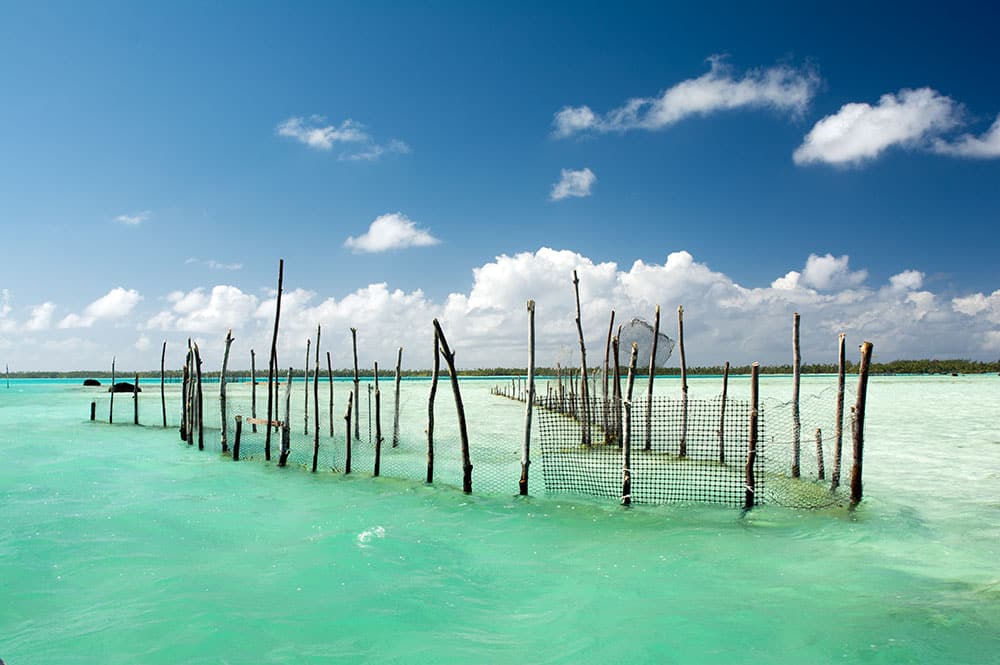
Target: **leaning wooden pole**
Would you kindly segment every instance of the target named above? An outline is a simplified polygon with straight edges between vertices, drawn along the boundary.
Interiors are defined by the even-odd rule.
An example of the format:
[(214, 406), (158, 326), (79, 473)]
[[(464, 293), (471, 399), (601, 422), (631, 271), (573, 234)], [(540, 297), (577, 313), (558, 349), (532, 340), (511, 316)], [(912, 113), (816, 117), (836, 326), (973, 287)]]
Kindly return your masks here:
[(582, 325), (581, 310), (579, 291), (579, 279), (576, 270), (573, 270), (573, 279), (576, 308), (576, 323), (580, 347), (581, 359), (581, 379), (579, 395), (581, 407), (579, 416), (582, 420), (582, 444), (588, 447), (591, 443), (591, 430), (589, 397), (588, 376), (586, 360), (586, 349)]
[(273, 385), (277, 369), (273, 361), (277, 358), (276, 351), (279, 326), (281, 301), (283, 286), (283, 259), (279, 259), (279, 271), (274, 326), (273, 330), (271, 348), (269, 356), (268, 383), (268, 408), (267, 412), (268, 424), (265, 437), (265, 459), (269, 461), (271, 457), (271, 428), (270, 424), (274, 419), (275, 410)]
[(727, 360), (724, 365), (722, 395), (721, 398), (718, 437), (718, 459), (720, 464), (725, 464), (725, 418), (727, 402), (728, 380), (729, 376), (730, 364)]
[(162, 346), (161, 359), (160, 380), (161, 396), (162, 418), (163, 427), (167, 428), (167, 421), (165, 397), (165, 359), (167, 343), (165, 339)]
[(627, 506), (631, 504), (632, 487), (631, 468), (632, 398), (638, 352), (638, 344), (633, 342), (631, 350), (628, 374), (626, 396), (623, 402), (624, 412), (623, 438), (622, 443), (622, 460), (623, 478), (621, 504)]
[(844, 406), (846, 371), (846, 365), (845, 344), (846, 334), (842, 332), (839, 336), (838, 353), (838, 379), (835, 414), (835, 437), (833, 457), (833, 466), (831, 474), (831, 491), (835, 491), (840, 486), (843, 433)]
[(649, 367), (646, 402), (645, 427), (645, 441), (644, 450), (651, 450), (652, 436), (652, 418), (654, 382), (656, 370), (656, 360), (658, 347), (658, 343), (660, 320), (660, 307), (657, 303), (655, 309), (652, 345), (649, 363)]
[(231, 345), (233, 341), (232, 331), (230, 328), (226, 335), (222, 367), (220, 375), (220, 401), (221, 423), (221, 446), (223, 454), (229, 452), (227, 437), (227, 425), (228, 421), (226, 409), (227, 402), (226, 395), (226, 378)]
[(800, 477), (800, 457), (801, 435), (800, 404), (800, 393), (801, 365), (799, 331), (800, 323), (800, 314), (796, 311), (793, 315), (793, 330), (792, 334), (793, 350), (793, 365), (792, 410), (792, 452), (791, 475), (794, 479)]
[(344, 471), (345, 475), (351, 473), (352, 453), (352, 440), (351, 436), (352, 432), (351, 426), (353, 399), (353, 393), (349, 392), (347, 405), (344, 417), (345, 423), (346, 446), (345, 451), (345, 466)]
[(201, 367), (202, 363), (198, 343), (194, 343), (194, 360), (196, 371), (197, 382), (196, 387), (196, 401), (198, 436), (198, 444), (199, 450), (204, 450), (204, 430), (203, 426), (204, 422), (203, 416), (204, 398)]
[(116, 358), (117, 357), (113, 356), (112, 364), (111, 381), (111, 391), (110, 395), (109, 408), (109, 424), (113, 424), (113, 410), (115, 391), (115, 370)]
[(326, 351), (326, 356), (328, 372), (329, 394), (329, 436), (334, 438), (334, 387), (331, 356), (330, 351)]
[(454, 363), (455, 352), (451, 350), (438, 320), (434, 318), (433, 322), (440, 344), (440, 349), (448, 366), (451, 384), (454, 395), (460, 433), (463, 474), (463, 492), (472, 493), (472, 466), (470, 456), (469, 443), (465, 413), (459, 385), (458, 375)]
[(256, 416), (256, 378), (255, 355), (254, 349), (250, 349), (251, 359), (251, 418), (255, 421), (251, 423), (251, 428), (253, 433), (257, 433)]
[(134, 413), (134, 425), (139, 425), (139, 376), (137, 372), (134, 378), (133, 391)]
[(853, 429), (853, 463), (851, 475), (851, 507), (856, 506), (862, 499), (862, 479), (865, 411), (869, 369), (873, 348), (873, 343), (866, 341), (861, 344), (861, 358), (858, 376), (858, 385), (854, 413), (855, 425)]
[(685, 457), (687, 450), (688, 410), (688, 395), (687, 372), (683, 328), (683, 306), (678, 306), (678, 338), (681, 380), (682, 399), (681, 408), (681, 434), (679, 452), (680, 457)]
[(401, 361), (403, 348), (399, 347), (397, 355), (397, 360), (395, 370), (394, 397), (394, 410), (393, 433), (392, 447), (398, 447), (399, 443), (399, 420), (400, 398), (401, 370)]
[(610, 358), (611, 342), (613, 335), (615, 315), (615, 311), (611, 310), (609, 326), (606, 340), (606, 344), (603, 364), (602, 385), (602, 423), (605, 434), (605, 439), (608, 439), (610, 426), (609, 419), (610, 412), (608, 399), (609, 397), (609, 362)]
[(437, 330), (435, 327), (434, 339), (433, 369), (428, 404), (427, 447), (427, 464), (426, 483), (433, 483), (434, 461), (434, 405), (438, 384), (440, 365), (439, 340)]
[(308, 424), (309, 420), (309, 368), (311, 344), (311, 339), (307, 338), (307, 342), (303, 372), (304, 376), (304, 425), (303, 434), (308, 436), (309, 430)]
[(320, 418), (319, 417), (319, 386), (320, 356), (320, 337), (321, 331), (320, 326), (317, 326), (317, 338), (313, 376), (314, 427), (314, 451), (312, 465), (312, 472), (316, 472), (318, 463)]
[(529, 469), (530, 461), (530, 447), (533, 406), (535, 395), (535, 325), (534, 321), (535, 307), (535, 300), (527, 300), (528, 322), (528, 368), (526, 405), (524, 435), (522, 448), (521, 471), (519, 482), (519, 494), (525, 497), (528, 493)]
[[(358, 362), (357, 339), (357, 329), (353, 327), (350, 329), (352, 336), (352, 342), (354, 365), (354, 376), (353, 380), (355, 409), (360, 412), (360, 384)], [(360, 439), (360, 419), (355, 415), (354, 422), (354, 435), (355, 439)]]
[(759, 364), (755, 361), (751, 367), (751, 407), (749, 427), (749, 448), (745, 470), (745, 485), (744, 510), (750, 510), (755, 504), (755, 491), (756, 487), (754, 467), (756, 463), (758, 428), (758, 413), (759, 397), (758, 393), (759, 373)]

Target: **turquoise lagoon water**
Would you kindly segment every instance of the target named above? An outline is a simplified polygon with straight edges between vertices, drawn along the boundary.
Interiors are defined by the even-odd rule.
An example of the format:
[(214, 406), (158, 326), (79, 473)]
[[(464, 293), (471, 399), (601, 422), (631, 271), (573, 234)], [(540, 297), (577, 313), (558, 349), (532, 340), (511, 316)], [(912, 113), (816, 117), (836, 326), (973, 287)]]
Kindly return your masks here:
[[(799, 511), (765, 505), (744, 516), (730, 508), (696, 505), (623, 508), (604, 500), (542, 494), (522, 499), (500, 492), (465, 495), (449, 486), (355, 475), (315, 474), (253, 461), (235, 464), (219, 456), (217, 434), (203, 453), (180, 442), (175, 428), (87, 422), (89, 403), (96, 394), (73, 383), (18, 381), (0, 390), (0, 654), (7, 664), (142, 663), (1000, 663), (1000, 377), (874, 377), (869, 392), (864, 503), (856, 510)], [(465, 382), (467, 404), (477, 428), (520, 429), (521, 405), (487, 395), (490, 382)], [(427, 384), (411, 380), (406, 387), (404, 440), (421, 436)], [(788, 378), (764, 377), (761, 393), (780, 397), (790, 393)], [(142, 420), (159, 419), (159, 400), (143, 398)], [(692, 393), (710, 397), (717, 390), (711, 380), (693, 379)], [(116, 407), (116, 421), (131, 423), (131, 402)], [(823, 387), (825, 379), (808, 377), (803, 392)]]

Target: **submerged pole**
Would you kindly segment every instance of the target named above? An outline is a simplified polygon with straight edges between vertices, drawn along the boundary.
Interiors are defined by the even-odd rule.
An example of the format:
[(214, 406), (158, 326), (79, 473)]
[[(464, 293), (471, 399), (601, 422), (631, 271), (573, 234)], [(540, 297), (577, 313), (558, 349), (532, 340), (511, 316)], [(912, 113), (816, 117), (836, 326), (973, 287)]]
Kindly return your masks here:
[(434, 458), (434, 405), (438, 384), (440, 364), (439, 341), (437, 330), (435, 327), (434, 336), (434, 347), (432, 376), (428, 404), (427, 448), (427, 465), (426, 482), (429, 484), (433, 482)]
[(622, 457), (623, 479), (621, 503), (626, 506), (631, 505), (631, 443), (632, 421), (632, 398), (638, 352), (638, 344), (633, 341), (631, 350), (628, 374), (626, 397), (624, 401), (624, 430), (622, 444)]
[(90, 407), (90, 419), (91, 421), (95, 421), (96, 417), (96, 401), (92, 401)]
[(434, 319), (433, 324), (440, 343), (440, 348), (449, 370), (450, 378), (455, 400), (460, 433), (463, 474), (463, 492), (472, 493), (472, 466), (470, 456), (468, 434), (464, 407), (461, 395), (457, 373), (454, 363), (455, 352), (450, 349), (438, 319)]
[(189, 378), (189, 361), (186, 356), (182, 372), (181, 414), (180, 431), (180, 438), (183, 442), (187, 440), (188, 405), (187, 398)]
[(167, 428), (167, 421), (165, 397), (165, 358), (167, 343), (165, 339), (162, 346), (161, 359), (160, 380), (161, 396), (162, 418), (163, 427)]
[(749, 448), (745, 471), (745, 485), (744, 510), (749, 510), (755, 505), (755, 476), (754, 467), (756, 462), (758, 429), (758, 410), (759, 398), (758, 393), (759, 371), (759, 364), (755, 361), (751, 367), (751, 407), (749, 429)]
[(659, 332), (660, 320), (660, 306), (657, 304), (655, 308), (653, 338), (649, 366), (646, 406), (645, 423), (645, 450), (651, 450), (652, 434), (652, 415), (653, 393)]
[(399, 443), (399, 419), (400, 397), (401, 369), (401, 362), (403, 347), (399, 347), (397, 355), (397, 360), (395, 370), (394, 414), (392, 447), (398, 447)]
[[(358, 366), (357, 337), (357, 328), (350, 328), (352, 336), (352, 343), (354, 363), (354, 401), (358, 410), (360, 407), (360, 395), (359, 388), (360, 384)], [(360, 419), (355, 416), (354, 423), (354, 435), (355, 439), (360, 439)]]
[(688, 408), (688, 395), (687, 372), (684, 342), (683, 325), (683, 306), (678, 306), (678, 339), (680, 363), (682, 399), (681, 408), (681, 434), (679, 450), (680, 457), (685, 457), (687, 450)]
[(220, 377), (220, 401), (221, 423), (221, 446), (223, 454), (228, 452), (227, 429), (228, 420), (226, 410), (226, 377), (231, 345), (233, 341), (232, 332), (230, 328), (226, 334), (223, 361)]
[(240, 445), (241, 439), (243, 418), (239, 414), (235, 418), (235, 434), (232, 452), (234, 462), (239, 460)]
[(800, 477), (800, 456), (801, 434), (800, 405), (800, 379), (801, 365), (799, 335), (800, 314), (796, 311), (793, 315), (793, 374), (792, 411), (792, 452), (791, 475), (794, 479)]
[(279, 327), (281, 301), (283, 281), (283, 259), (279, 259), (279, 269), (275, 316), (269, 360), (268, 379), (268, 407), (267, 411), (268, 423), (265, 438), (265, 459), (270, 461), (271, 455), (271, 422), (276, 411), (274, 401), (274, 395), (273, 384), (277, 370), (275, 363), (277, 355), (276, 350)]
[(530, 446), (532, 419), (532, 412), (535, 393), (535, 327), (534, 322), (535, 300), (527, 300), (528, 324), (528, 365), (527, 390), (524, 435), (522, 448), (521, 471), (519, 482), (519, 494), (525, 497), (528, 493), (528, 488), (530, 457)]
[(853, 463), (851, 477), (851, 507), (856, 506), (862, 499), (862, 478), (865, 411), (869, 369), (874, 344), (868, 341), (864, 341), (861, 346), (861, 359), (859, 369), (856, 402), (854, 410), (855, 424), (853, 431)]
[(188, 381), (187, 392), (185, 396), (187, 407), (187, 426), (186, 430), (187, 438), (187, 444), (194, 445), (195, 413), (196, 377), (193, 346), (190, 337), (188, 343), (187, 365), (188, 367)]
[(727, 400), (728, 380), (729, 376), (730, 364), (727, 360), (724, 366), (722, 394), (720, 408), (720, 415), (718, 435), (719, 445), (719, 455), (718, 459), (720, 464), (725, 464), (725, 419)]
[(839, 334), (838, 351), (838, 378), (835, 417), (835, 437), (833, 459), (833, 468), (831, 474), (831, 491), (835, 491), (840, 486), (842, 450), (846, 367), (845, 342), (846, 334), (842, 332)]

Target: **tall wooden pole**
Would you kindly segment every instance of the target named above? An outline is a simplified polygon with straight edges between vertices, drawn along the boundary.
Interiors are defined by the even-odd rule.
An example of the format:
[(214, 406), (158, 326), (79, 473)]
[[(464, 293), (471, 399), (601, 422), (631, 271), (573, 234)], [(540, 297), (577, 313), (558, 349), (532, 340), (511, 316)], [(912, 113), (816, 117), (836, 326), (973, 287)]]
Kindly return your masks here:
[(621, 500), (622, 504), (627, 506), (631, 504), (631, 449), (632, 413), (632, 398), (638, 352), (638, 344), (633, 341), (630, 356), (626, 397), (623, 404), (624, 408), (624, 421), (622, 447), (622, 461), (623, 475), (622, 496)]
[(591, 443), (590, 414), (588, 378), (586, 359), (586, 349), (582, 327), (581, 310), (579, 291), (579, 280), (576, 270), (573, 270), (573, 279), (576, 307), (576, 324), (578, 332), (581, 356), (581, 379), (579, 395), (581, 406), (580, 416), (582, 420), (582, 444), (588, 447)]
[(759, 372), (759, 364), (755, 361), (751, 367), (751, 403), (749, 441), (749, 450), (745, 470), (745, 485), (744, 510), (750, 510), (755, 504), (755, 473), (754, 469), (756, 461), (757, 451), (758, 423), (758, 412), (759, 398), (758, 394)]
[(251, 423), (251, 428), (253, 433), (257, 433), (256, 416), (256, 379), (255, 356), (254, 348), (250, 350), (251, 360), (251, 418), (255, 421)]
[(226, 395), (226, 377), (231, 345), (233, 341), (232, 332), (229, 328), (225, 341), (223, 361), (220, 377), (220, 400), (221, 422), (221, 446), (223, 454), (228, 452), (227, 429), (228, 420), (227, 416), (226, 407), (227, 402)]
[(113, 424), (113, 408), (115, 392), (115, 368), (116, 358), (117, 357), (113, 356), (111, 378), (111, 388), (109, 412), (109, 424)]
[(687, 448), (688, 412), (688, 390), (686, 361), (683, 328), (683, 306), (678, 306), (678, 339), (681, 375), (682, 405), (681, 403), (681, 434), (679, 454), (681, 458), (686, 456)]
[(311, 339), (307, 338), (307, 342), (304, 367), (303, 371), (304, 377), (304, 427), (303, 431), (304, 435), (308, 435), (309, 431), (308, 425), (309, 417), (309, 370), (311, 343)]
[(861, 346), (861, 359), (859, 368), (857, 393), (854, 411), (855, 425), (853, 429), (853, 463), (851, 475), (851, 504), (853, 508), (862, 500), (862, 480), (865, 412), (869, 369), (874, 344), (868, 341), (864, 341)]
[(195, 359), (193, 345), (189, 337), (187, 358), (188, 370), (188, 382), (187, 391), (185, 398), (187, 405), (187, 441), (189, 445), (194, 445), (194, 434), (196, 418), (195, 413), (196, 403), (195, 399), (196, 393), (196, 382)]
[(352, 440), (351, 436), (352, 432), (351, 426), (353, 399), (353, 393), (349, 392), (347, 405), (344, 418), (345, 422), (346, 447), (345, 452), (345, 475), (351, 473), (352, 451)]
[(611, 345), (614, 327), (615, 311), (611, 310), (609, 326), (607, 335), (603, 366), (602, 397), (602, 422), (606, 440), (608, 437), (610, 424), (609, 423), (609, 416), (610, 412), (608, 400), (609, 394), (609, 388), (608, 384), (609, 376), (609, 364)]
[(519, 494), (525, 497), (528, 493), (528, 488), (530, 457), (530, 446), (533, 406), (535, 395), (535, 326), (534, 322), (535, 300), (527, 300), (528, 322), (528, 367), (526, 408), (523, 445), (522, 446), (521, 475), (519, 481)]
[(290, 410), (292, 386), (293, 374), (293, 368), (289, 366), (287, 374), (287, 380), (285, 388), (284, 415), (282, 419), (280, 439), (279, 460), (278, 467), (285, 467), (287, 464), (287, 460), (290, 454)]
[(793, 315), (793, 380), (792, 407), (792, 456), (791, 477), (796, 478), (800, 477), (800, 457), (801, 435), (800, 404), (800, 370), (801, 363), (800, 352), (799, 333), (800, 315), (796, 311)]
[(190, 361), (188, 355), (185, 359), (182, 374), (181, 412), (180, 433), (180, 439), (187, 442), (188, 404), (187, 398), (188, 390)]
[(718, 434), (719, 446), (719, 464), (725, 464), (725, 418), (727, 402), (728, 380), (729, 376), (730, 364), (727, 360), (724, 365), (722, 394), (720, 408), (720, 417)]
[(619, 350), (622, 326), (618, 325), (617, 333), (612, 339), (612, 349), (614, 365), (614, 419), (615, 437), (619, 446), (621, 446), (623, 433), (622, 428), (622, 401), (621, 378), (620, 359)]
[(270, 424), (276, 411), (274, 401), (274, 392), (272, 388), (277, 368), (275, 364), (280, 315), (280, 310), (283, 285), (283, 259), (279, 259), (279, 272), (274, 325), (272, 337), (268, 375), (268, 424), (265, 437), (265, 459), (269, 461), (271, 457), (271, 428)]
[(315, 354), (315, 362), (313, 374), (313, 390), (314, 412), (314, 451), (312, 467), (312, 471), (316, 472), (318, 463), (319, 441), (319, 431), (320, 425), (318, 395), (319, 395), (319, 390), (318, 386), (320, 366), (320, 341), (321, 329), (319, 325), (317, 327), (317, 340)]
[(655, 308), (653, 337), (649, 365), (646, 406), (645, 429), (645, 450), (651, 450), (652, 418), (654, 381), (656, 370), (656, 359), (658, 347), (658, 343), (660, 320), (660, 306), (657, 304)]
[(196, 371), (197, 383), (196, 391), (198, 438), (198, 444), (199, 450), (204, 450), (203, 408), (204, 406), (201, 361), (199, 348), (197, 342), (194, 345), (194, 360)]
[(838, 352), (838, 379), (835, 416), (836, 420), (835, 427), (835, 436), (833, 460), (833, 466), (831, 474), (831, 491), (835, 491), (839, 487), (841, 474), (841, 467), (843, 431), (845, 386), (846, 374), (845, 335), (842, 331), (839, 335)]
[(437, 330), (435, 327), (434, 339), (433, 369), (428, 404), (427, 449), (427, 466), (426, 483), (433, 483), (434, 458), (434, 405), (438, 384), (440, 363), (439, 340)]
[(380, 391), (378, 383), (379, 377), (378, 362), (374, 362), (374, 387), (375, 409), (375, 447), (374, 468), (373, 475), (377, 478), (380, 474), (381, 447), (382, 441), (381, 428)]
[(165, 358), (167, 343), (165, 339), (162, 346), (161, 359), (160, 381), (161, 395), (162, 419), (164, 429), (167, 427), (167, 422), (165, 398)]
[(327, 351), (326, 356), (328, 371), (329, 395), (329, 436), (334, 438), (334, 387), (331, 356), (329, 351)]
[(400, 398), (401, 370), (401, 361), (403, 348), (399, 347), (397, 355), (397, 360), (395, 370), (394, 414), (392, 447), (398, 447), (399, 443), (399, 420)]
[(451, 384), (454, 395), (460, 432), (462, 462), (463, 468), (463, 491), (470, 494), (472, 490), (472, 466), (470, 457), (469, 442), (464, 407), (461, 395), (457, 373), (454, 363), (455, 353), (451, 350), (438, 320), (434, 318), (433, 323), (439, 340), (441, 352), (448, 366)]
[[(350, 328), (352, 336), (352, 343), (354, 363), (354, 401), (356, 410), (360, 410), (360, 395), (359, 388), (360, 384), (358, 366), (357, 337), (357, 328)], [(360, 439), (360, 419), (355, 414), (354, 423), (354, 435), (355, 439)]]

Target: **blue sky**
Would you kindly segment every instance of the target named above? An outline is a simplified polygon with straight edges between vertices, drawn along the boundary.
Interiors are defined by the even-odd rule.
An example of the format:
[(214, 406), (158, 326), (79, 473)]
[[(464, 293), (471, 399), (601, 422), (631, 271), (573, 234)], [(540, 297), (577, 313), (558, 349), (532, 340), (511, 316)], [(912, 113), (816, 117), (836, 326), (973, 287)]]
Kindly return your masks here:
[[(287, 353), (296, 352), (317, 322), (337, 328), (358, 318), (369, 326), (371, 355), (389, 355), (425, 317), (442, 316), (467, 337), (470, 364), (516, 363), (523, 311), (498, 312), (529, 297), (550, 301), (551, 355), (564, 345), (562, 326), (572, 296), (558, 270), (580, 268), (594, 311), (585, 318), (598, 338), (608, 309), (685, 308), (700, 321), (702, 362), (784, 360), (785, 318), (797, 308), (814, 327), (817, 361), (838, 329), (873, 338), (884, 358), (924, 356), (1000, 357), (1000, 282), (995, 268), (1000, 197), (1000, 131), (989, 133), (1000, 112), (1000, 56), (993, 9), (973, 4), (810, 7), (798, 2), (752, 10), (742, 4), (679, 8), (651, 4), (408, 4), (4, 3), (0, 8), (0, 216), (5, 246), (0, 284), (0, 360), (25, 369), (102, 366), (115, 353), (138, 367), (152, 367), (160, 340), (202, 336), (220, 344), (227, 326), (261, 347), (278, 256), (286, 260), (288, 288), (304, 290), (290, 311)], [(663, 281), (636, 286), (635, 262), (659, 267)], [(360, 315), (406, 302), (412, 317)], [(393, 305), (368, 287), (383, 284), (403, 299)], [(631, 99), (645, 99), (631, 115), (621, 113)], [(756, 332), (758, 340), (741, 339), (733, 330)], [(570, 253), (540, 255), (542, 247)]]

